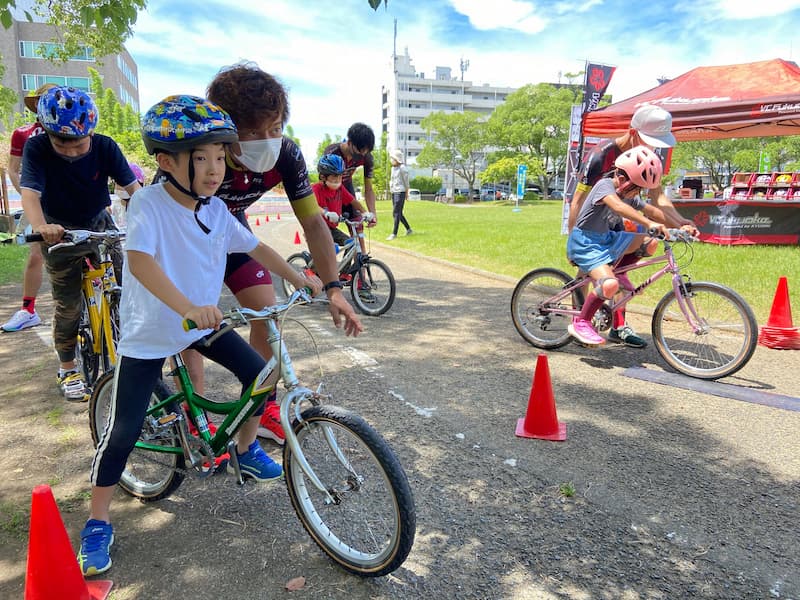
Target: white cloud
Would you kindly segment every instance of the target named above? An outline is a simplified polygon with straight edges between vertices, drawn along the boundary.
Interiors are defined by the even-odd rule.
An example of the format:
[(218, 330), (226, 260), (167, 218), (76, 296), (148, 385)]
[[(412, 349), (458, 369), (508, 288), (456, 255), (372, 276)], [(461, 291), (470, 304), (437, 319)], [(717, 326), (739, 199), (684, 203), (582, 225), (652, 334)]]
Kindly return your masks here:
[(456, 11), (468, 17), (473, 27), (478, 30), (511, 29), (520, 31), (524, 33), (533, 34), (540, 32), (547, 26), (547, 20), (535, 14), (535, 6), (531, 3), (518, 0), (451, 0), (452, 5)]

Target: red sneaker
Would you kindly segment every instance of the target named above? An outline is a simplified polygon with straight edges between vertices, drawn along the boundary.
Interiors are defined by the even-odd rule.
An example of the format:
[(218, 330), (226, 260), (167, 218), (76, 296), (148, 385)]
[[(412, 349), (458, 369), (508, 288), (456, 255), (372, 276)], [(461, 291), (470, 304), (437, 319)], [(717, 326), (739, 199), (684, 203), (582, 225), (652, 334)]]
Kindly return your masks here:
[(259, 437), (274, 440), (278, 445), (283, 445), (285, 441), (285, 435), (280, 422), (280, 413), (279, 406), (274, 402), (268, 402), (264, 412), (261, 417), (257, 433)]

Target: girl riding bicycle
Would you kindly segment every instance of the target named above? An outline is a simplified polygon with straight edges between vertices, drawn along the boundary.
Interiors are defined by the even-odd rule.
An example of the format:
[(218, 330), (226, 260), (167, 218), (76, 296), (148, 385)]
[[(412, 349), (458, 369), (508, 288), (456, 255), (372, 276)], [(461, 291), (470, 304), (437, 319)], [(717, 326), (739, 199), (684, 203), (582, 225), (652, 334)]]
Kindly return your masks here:
[[(638, 146), (621, 154), (615, 161), (615, 169), (593, 186), (579, 212), (575, 226), (570, 233), (567, 244), (567, 256), (581, 271), (590, 274), (595, 287), (588, 295), (580, 313), (568, 327), (570, 334), (579, 341), (588, 345), (597, 345), (605, 343), (605, 339), (599, 335), (592, 325), (592, 317), (604, 302), (614, 297), (620, 286), (620, 281), (613, 273), (613, 266), (622, 256), (635, 253), (641, 256), (652, 255), (658, 241), (642, 233), (612, 230), (610, 223), (619, 216), (666, 234), (664, 213), (658, 208), (647, 203), (639, 197), (639, 191), (657, 188), (661, 184), (662, 166), (660, 158), (645, 146)], [(627, 276), (623, 278), (623, 284), (628, 286)]]
[[(111, 411), (92, 464), (90, 517), (81, 533), (81, 547), (77, 557), (84, 575), (100, 574), (112, 566), (109, 551), (114, 538), (109, 512), (113, 493), (141, 431), (150, 396), (161, 376), (165, 358), (190, 347), (232, 371), (246, 389), (266, 365), (264, 359), (232, 329), (204, 345), (202, 339), (220, 326), (222, 314), (217, 305), (224, 277), (226, 256), (231, 252), (244, 252), (297, 287), (310, 287), (316, 294), (323, 288), (320, 280), (297, 271), (237, 221), (218, 197), (214, 196), (225, 173), (226, 145), (237, 142), (237, 130), (227, 113), (208, 101), (193, 96), (171, 96), (149, 109), (143, 120), (143, 141), (148, 152), (154, 155), (166, 181), (141, 189), (129, 206), (124, 285), (121, 302), (121, 329)], [(283, 468), (266, 455), (255, 438), (263, 405), (239, 430), (236, 451), (242, 474), (261, 482), (281, 477)], [(197, 329), (183, 331), (183, 319), (195, 321)]]

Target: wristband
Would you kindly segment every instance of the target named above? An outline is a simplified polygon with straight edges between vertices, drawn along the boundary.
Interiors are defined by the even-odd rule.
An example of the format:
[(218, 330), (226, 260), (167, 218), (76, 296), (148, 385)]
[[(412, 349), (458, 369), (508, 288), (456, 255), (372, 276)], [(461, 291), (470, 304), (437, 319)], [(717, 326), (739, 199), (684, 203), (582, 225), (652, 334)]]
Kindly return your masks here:
[(342, 289), (343, 287), (342, 282), (338, 280), (336, 280), (328, 283), (323, 286), (323, 291), (327, 292), (328, 291), (333, 288), (337, 288)]

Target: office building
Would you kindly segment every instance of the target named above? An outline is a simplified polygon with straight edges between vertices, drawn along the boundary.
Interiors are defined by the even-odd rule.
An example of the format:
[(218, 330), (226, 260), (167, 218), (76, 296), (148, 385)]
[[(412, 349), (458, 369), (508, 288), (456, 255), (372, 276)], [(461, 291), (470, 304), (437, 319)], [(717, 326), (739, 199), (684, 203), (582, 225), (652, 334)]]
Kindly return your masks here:
[(478, 85), (463, 78), (469, 62), (461, 60), (460, 77), (453, 77), (451, 67), (436, 66), (433, 77), (427, 77), (424, 72), (417, 72), (406, 48), (405, 54), (393, 56), (394, 70), (392, 80), (382, 88), (382, 130), (387, 133), (387, 146), (403, 149), (408, 165), (413, 167), (426, 139), (426, 135), (420, 124), (423, 118), (434, 112), (460, 112), (469, 111), (485, 114), (487, 118), (516, 88), (491, 86), (487, 84)]
[(112, 90), (122, 104), (130, 106), (135, 112), (139, 112), (138, 72), (136, 63), (126, 49), (115, 55), (103, 57), (102, 64), (98, 63), (91, 48), (84, 47), (66, 62), (52, 62), (44, 58), (57, 44), (52, 40), (57, 39), (57, 28), (42, 22), (30, 22), (23, 16), (17, 16), (8, 30), (0, 26), (0, 50), (5, 68), (2, 85), (15, 91), (19, 99), (13, 110), (21, 113), (25, 110), (22, 98), (45, 83), (71, 86), (94, 94), (96, 90), (90, 90), (90, 80), (87, 66), (97, 70), (103, 80), (103, 86)]

